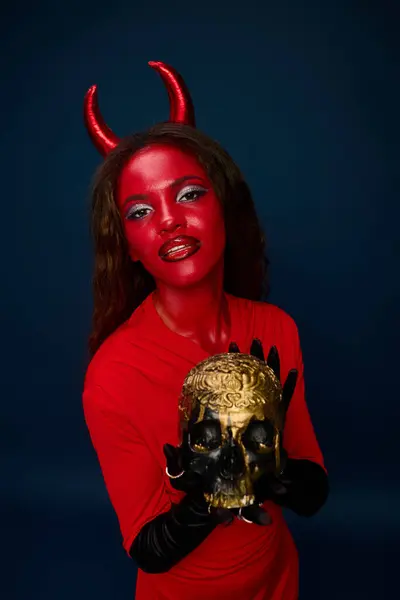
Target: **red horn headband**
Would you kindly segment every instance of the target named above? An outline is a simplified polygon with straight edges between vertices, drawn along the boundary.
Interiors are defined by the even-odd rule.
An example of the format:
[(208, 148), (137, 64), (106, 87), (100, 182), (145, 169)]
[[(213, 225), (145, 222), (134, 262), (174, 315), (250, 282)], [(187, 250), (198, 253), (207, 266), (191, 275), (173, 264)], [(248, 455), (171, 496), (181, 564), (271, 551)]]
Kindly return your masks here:
[[(150, 61), (148, 64), (159, 73), (167, 89), (170, 103), (170, 111), (169, 122), (186, 124), (195, 127), (195, 119), (193, 103), (190, 94), (182, 77), (175, 69), (162, 62)], [(119, 144), (120, 140), (106, 124), (99, 110), (97, 94), (97, 86), (93, 85), (88, 91), (85, 96), (84, 103), (84, 121), (90, 137), (97, 150), (104, 156), (105, 156)]]

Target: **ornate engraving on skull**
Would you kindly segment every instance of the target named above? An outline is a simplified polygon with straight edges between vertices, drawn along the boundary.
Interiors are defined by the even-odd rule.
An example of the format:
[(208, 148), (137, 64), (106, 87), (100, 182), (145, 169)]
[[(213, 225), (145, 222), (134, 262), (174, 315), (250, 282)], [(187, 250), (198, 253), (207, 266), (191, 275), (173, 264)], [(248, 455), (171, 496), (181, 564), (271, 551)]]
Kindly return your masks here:
[(185, 379), (179, 403), (181, 434), (187, 441), (187, 449), (192, 467), (207, 474), (209, 487), (206, 497), (211, 505), (229, 508), (248, 505), (254, 502), (253, 483), (265, 470), (280, 469), (280, 437), (284, 421), (282, 406), (282, 387), (272, 369), (264, 362), (253, 356), (240, 353), (227, 353), (213, 356), (201, 362), (190, 371)]

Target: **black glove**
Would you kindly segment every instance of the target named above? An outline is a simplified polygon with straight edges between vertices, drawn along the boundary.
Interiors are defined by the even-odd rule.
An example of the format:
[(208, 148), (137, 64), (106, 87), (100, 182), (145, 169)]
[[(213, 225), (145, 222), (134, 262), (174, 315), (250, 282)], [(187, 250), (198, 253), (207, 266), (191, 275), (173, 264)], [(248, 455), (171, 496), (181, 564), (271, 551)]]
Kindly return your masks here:
[(183, 471), (183, 461), (180, 449), (167, 444), (163, 447), (167, 463), (167, 471), (171, 479), (172, 487), (186, 492), (186, 496), (177, 504), (173, 505), (169, 511), (159, 515), (143, 527), (135, 539), (130, 550), (130, 555), (136, 562), (139, 568), (148, 573), (161, 573), (169, 570), (203, 542), (218, 524), (231, 522), (234, 516), (226, 509), (215, 509), (209, 510), (201, 488), (201, 482), (198, 474)]
[(329, 493), (329, 483), (327, 475), (323, 468), (319, 465), (311, 461), (304, 459), (292, 459), (288, 458), (283, 473), (277, 477), (273, 476), (261, 477), (255, 486), (255, 495), (265, 500), (268, 499), (285, 508), (288, 508), (300, 516), (312, 516), (320, 510), (327, 500)]

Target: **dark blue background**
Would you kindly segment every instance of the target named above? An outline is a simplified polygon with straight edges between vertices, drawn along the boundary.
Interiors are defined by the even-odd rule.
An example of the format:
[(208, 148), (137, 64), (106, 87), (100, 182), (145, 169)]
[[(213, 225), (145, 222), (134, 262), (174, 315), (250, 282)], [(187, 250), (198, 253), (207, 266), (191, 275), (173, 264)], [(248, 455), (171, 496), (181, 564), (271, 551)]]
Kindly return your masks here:
[(182, 72), (194, 97), (199, 128), (219, 140), (239, 163), (248, 180), (269, 239), (272, 283), (271, 299), (292, 314), (299, 326), (303, 345), (310, 409), (332, 479), (330, 503), (311, 521), (288, 516), (301, 554), (301, 597), (307, 600), (390, 598), (396, 596), (395, 550), (400, 531), (397, 423), (399, 415), (397, 375), (399, 327), (399, 197), (398, 190), (399, 30), (394, 1), (276, 2), (173, 2), (155, 0), (151, 3), (36, 0), (7, 6), (1, 18), (1, 177), (2, 209), (1, 232), (2, 280), (1, 307), (3, 346), (1, 430), (2, 457), (1, 496), (3, 506), (2, 545), (4, 554), (1, 597), (8, 600), (132, 599), (136, 569), (123, 552), (117, 522), (109, 503), (83, 419), (81, 397), (90, 322), (92, 250), (89, 234), (88, 189), (92, 174), (100, 159), (89, 141), (82, 122), (82, 99), (89, 85), (98, 83), (102, 113), (120, 136), (168, 117), (167, 95), (157, 75), (147, 65), (148, 59), (169, 62)]

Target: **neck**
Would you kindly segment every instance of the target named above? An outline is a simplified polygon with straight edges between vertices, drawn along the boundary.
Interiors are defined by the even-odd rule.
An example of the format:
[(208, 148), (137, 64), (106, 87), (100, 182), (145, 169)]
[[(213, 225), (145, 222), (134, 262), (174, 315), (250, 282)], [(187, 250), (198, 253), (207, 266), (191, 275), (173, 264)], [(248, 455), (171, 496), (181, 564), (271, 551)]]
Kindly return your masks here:
[(223, 288), (223, 262), (205, 279), (192, 286), (181, 288), (173, 288), (157, 280), (157, 288), (154, 294), (154, 301), (155, 307), (160, 317), (169, 328), (178, 334), (191, 339), (209, 351), (217, 351), (226, 344), (230, 331), (230, 322), (228, 305)]

